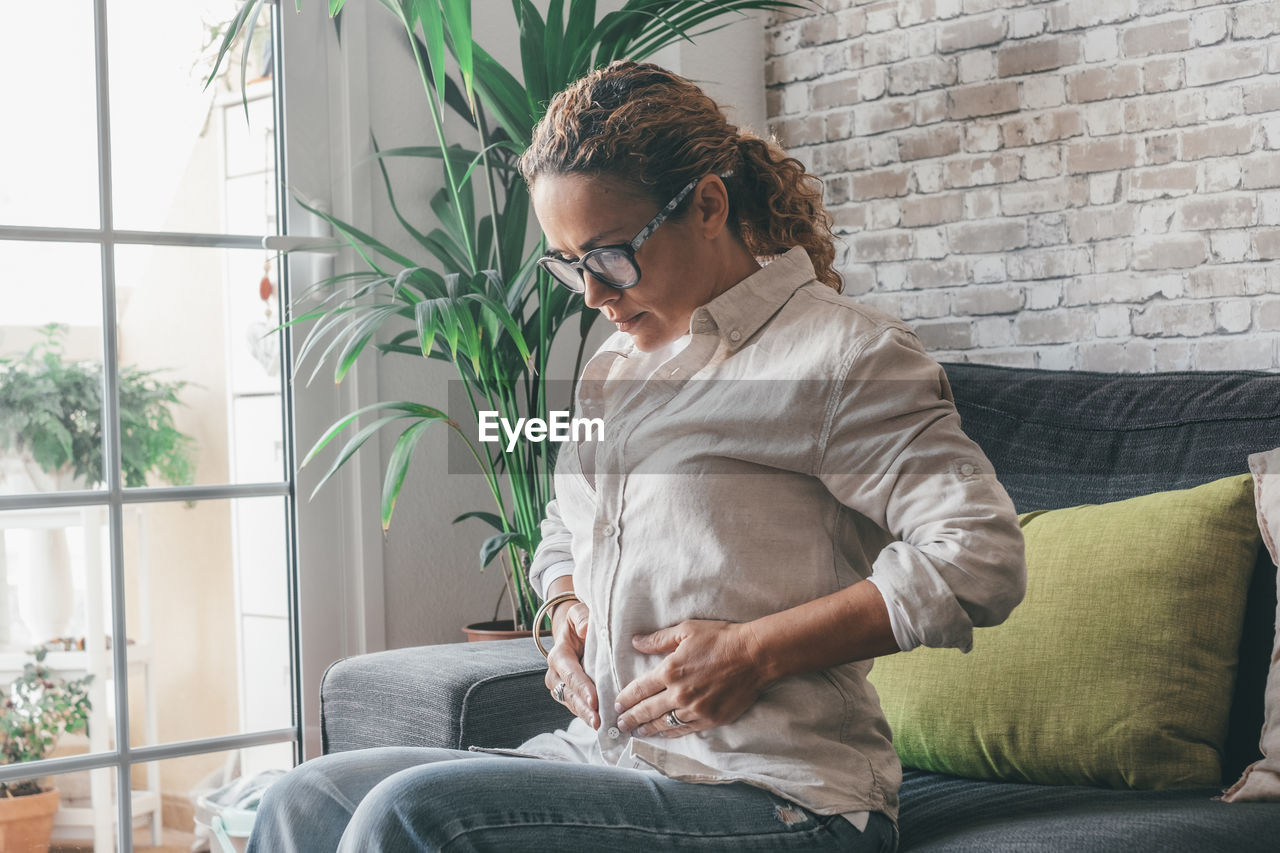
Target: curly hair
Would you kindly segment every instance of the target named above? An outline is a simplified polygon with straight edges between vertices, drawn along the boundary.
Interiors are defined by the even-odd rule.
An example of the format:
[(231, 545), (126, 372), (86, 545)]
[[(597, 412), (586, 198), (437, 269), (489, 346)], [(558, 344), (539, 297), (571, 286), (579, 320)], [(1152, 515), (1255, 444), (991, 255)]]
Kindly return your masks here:
[[(842, 278), (834, 268), (835, 249), (830, 217), (822, 203), (822, 183), (776, 144), (730, 124), (718, 104), (691, 81), (655, 65), (618, 60), (583, 77), (552, 99), (546, 113), (534, 129), (532, 142), (519, 161), (520, 172), (531, 187), (542, 175), (571, 174), (605, 175), (622, 180), (659, 205), (674, 197), (685, 184), (709, 174), (733, 173), (725, 181), (729, 202), (729, 222), (750, 252), (758, 257), (775, 256), (797, 245), (803, 246), (813, 263), (818, 279), (839, 292)], [(692, 203), (686, 199), (674, 215), (681, 216)]]

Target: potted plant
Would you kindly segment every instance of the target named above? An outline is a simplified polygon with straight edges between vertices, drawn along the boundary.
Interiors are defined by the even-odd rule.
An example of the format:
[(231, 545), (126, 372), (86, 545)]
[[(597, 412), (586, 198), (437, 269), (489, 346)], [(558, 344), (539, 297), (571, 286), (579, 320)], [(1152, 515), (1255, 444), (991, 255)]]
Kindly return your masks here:
[[(61, 735), (86, 730), (92, 705), (87, 693), (93, 674), (69, 681), (57, 675), (44, 662), (48, 651), (42, 646), (29, 650), (35, 660), (25, 664), (23, 673), (10, 684), (7, 691), (0, 689), (0, 734), (3, 738), (3, 751), (0, 755), (0, 765), (17, 764), (40, 760), (49, 757)], [(42, 786), (37, 778), (0, 783), (0, 849), (42, 853), (47, 850), (60, 795), (56, 788)]]
[[(0, 358), (0, 492), (58, 491), (98, 486), (105, 481), (103, 450), (103, 366), (101, 361), (75, 361), (65, 358), (63, 342), (67, 327), (51, 324), (41, 328), (41, 339), (21, 356)], [(172, 410), (186, 382), (158, 379), (155, 372), (124, 366), (118, 372), (121, 453), (124, 486), (145, 486), (150, 473), (174, 484), (188, 484), (194, 480), (194, 441), (174, 425)], [(70, 558), (63, 529), (39, 529), (32, 532), (39, 539), (23, 602), (23, 618), (36, 641), (44, 641), (63, 634), (72, 613)]]
[[(0, 358), (0, 451), (19, 461), (36, 486), (46, 490), (71, 487), (74, 482), (90, 487), (104, 483), (102, 440), (103, 367), (101, 361), (68, 361), (62, 349), (66, 326), (51, 323), (40, 330), (42, 338), (22, 356)], [(155, 372), (124, 366), (119, 369), (119, 400), (123, 478), (125, 487), (144, 487), (149, 473), (173, 484), (188, 484), (194, 480), (193, 440), (174, 426), (172, 411), (186, 382), (158, 379)]]
[[(519, 33), (521, 82), (475, 41), (470, 0), (381, 0), (403, 28), (436, 135), (435, 145), (373, 150), (390, 206), (417, 251), (405, 255), (354, 225), (303, 204), (306, 209), (326, 220), (360, 257), (362, 268), (318, 283), (301, 296), (291, 324), (312, 321), (299, 356), (330, 364), (339, 383), (362, 352), (371, 346), (383, 354), (435, 359), (453, 364), (465, 390), (465, 413), (407, 400), (382, 402), (357, 410), (335, 423), (306, 455), (304, 465), (346, 430), (354, 430), (321, 480), (322, 485), (373, 435), (396, 424), (401, 430), (388, 460), (382, 492), (382, 525), (388, 528), (415, 448), (426, 428), (441, 422), (454, 431), (484, 474), (496, 511), (467, 512), (454, 520), (477, 519), (495, 529), (479, 548), (482, 568), (502, 553), (514, 627), (529, 629), (538, 604), (526, 574), (551, 492), (555, 444), (521, 441), (509, 452), (500, 444), (477, 444), (469, 428), (481, 410), (496, 411), (503, 420), (548, 416), (549, 351), (560, 332), (576, 336), (575, 382), (595, 312), (584, 311), (581, 299), (556, 285), (534, 262), (546, 249), (541, 237), (530, 237), (530, 200), (515, 164), (551, 97), (579, 77), (616, 59), (643, 60), (669, 44), (720, 27), (724, 18), (749, 11), (795, 8), (801, 3), (767, 0), (630, 0), (619, 10), (598, 17), (595, 0), (549, 0), (544, 18), (528, 0), (511, 3)], [(384, 160), (393, 157), (424, 157), (439, 161), (445, 185), (431, 200), (432, 222), (414, 223), (401, 211)], [(226, 31), (218, 62), (242, 31), (251, 34), (263, 0), (248, 0)], [(445, 128), (449, 111), (466, 121), (466, 142), (450, 140)], [(330, 0), (330, 14), (338, 14), (346, 0)]]

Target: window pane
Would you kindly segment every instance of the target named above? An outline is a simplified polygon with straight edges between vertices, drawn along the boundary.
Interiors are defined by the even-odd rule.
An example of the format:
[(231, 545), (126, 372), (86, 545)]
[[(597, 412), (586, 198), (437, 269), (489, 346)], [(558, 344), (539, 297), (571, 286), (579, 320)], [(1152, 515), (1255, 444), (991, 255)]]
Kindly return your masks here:
[[(236, 750), (195, 755), (134, 766), (133, 776), (135, 791), (153, 777), (165, 805), (165, 822), (162, 836), (167, 850), (190, 850), (196, 839), (209, 840), (212, 818), (219, 811), (217, 790), (233, 784), (266, 786), (293, 765), (293, 748), (290, 742)], [(223, 814), (229, 839), (239, 849), (243, 849), (245, 827), (243, 823), (250, 816)], [(145, 851), (155, 842), (148, 831), (139, 832), (135, 821), (134, 845), (136, 850)], [(211, 845), (198, 848), (219, 851), (223, 849), (216, 840)]]
[(288, 613), (286, 603), (286, 519), (284, 498), (246, 499), (140, 505), (146, 545), (136, 553), (126, 555), (128, 631), (134, 644), (152, 650), (144, 672), (131, 672), (129, 687), (135, 745), (154, 744), (290, 727), (292, 720)]
[(6, 81), (2, 99), (5, 129), (0, 134), (0, 163), (6, 164), (0, 185), (0, 224), (32, 226), (96, 227), (100, 224), (99, 213), (93, 13), (91, 0), (72, 0), (64, 3), (4, 3), (4, 24), (0, 29), (0, 80)]
[(103, 463), (101, 433), (102, 365), (101, 256), (99, 247), (83, 244), (0, 241), (0, 376), (0, 494), (18, 494), (99, 487)]
[[(263, 233), (263, 219), (274, 221), (274, 195), (266, 210), (257, 207), (257, 218), (246, 221), (242, 189), (232, 192), (226, 180), (251, 174), (274, 185), (272, 87), (268, 80), (253, 87), (248, 127), (240, 94), (240, 51), (224, 59), (222, 76), (204, 88), (223, 31), (241, 4), (228, 0), (114, 0), (108, 4), (114, 209), (116, 227), (126, 229), (219, 233), (256, 224), (249, 233)], [(269, 12), (264, 12), (250, 49), (248, 79), (259, 77), (269, 65)]]
[[(275, 292), (275, 256), (261, 251), (139, 246), (120, 246), (117, 251), (117, 277), (120, 290), (118, 334), (122, 364), (153, 373), (154, 378), (165, 383), (179, 403), (168, 405), (178, 435), (169, 436), (189, 451), (168, 471), (154, 465), (146, 470), (145, 481), (149, 486), (175, 482), (183, 461), (193, 462), (192, 481), (201, 484), (279, 481), (285, 476), (280, 368), (279, 300)], [(263, 301), (262, 277), (269, 278), (271, 294)]]

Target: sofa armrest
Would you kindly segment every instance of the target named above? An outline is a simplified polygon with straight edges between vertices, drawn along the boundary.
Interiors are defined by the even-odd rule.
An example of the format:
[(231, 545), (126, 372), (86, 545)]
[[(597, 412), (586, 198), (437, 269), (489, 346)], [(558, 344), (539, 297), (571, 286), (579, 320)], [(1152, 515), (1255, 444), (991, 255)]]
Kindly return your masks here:
[(341, 660), (329, 667), (321, 684), (321, 717), (323, 752), (327, 753), (382, 746), (427, 746), (465, 749), (469, 746), (515, 747), (533, 735), (564, 727), (571, 718), (570, 712), (551, 698), (544, 684), (546, 664), (528, 639), (427, 646), (379, 652)]

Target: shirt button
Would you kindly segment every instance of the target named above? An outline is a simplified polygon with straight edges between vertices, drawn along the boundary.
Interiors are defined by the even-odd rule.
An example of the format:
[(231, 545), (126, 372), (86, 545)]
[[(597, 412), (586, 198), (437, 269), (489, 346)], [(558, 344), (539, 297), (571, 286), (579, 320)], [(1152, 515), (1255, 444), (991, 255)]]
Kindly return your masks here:
[(960, 465), (959, 471), (961, 475), (967, 477), (973, 475), (976, 471), (975, 466), (968, 463)]
[(610, 727), (607, 731), (608, 737), (612, 739), (618, 739), (621, 734), (620, 730), (616, 727)]
[(602, 627), (598, 630), (598, 635), (603, 642), (607, 643), (609, 639), (609, 633), (607, 629)]
[(742, 339), (742, 333), (737, 329), (733, 329), (729, 334), (730, 340), (736, 342)]
[(610, 524), (606, 524), (602, 529), (602, 534), (606, 537), (612, 537), (616, 531), (614, 526)]

